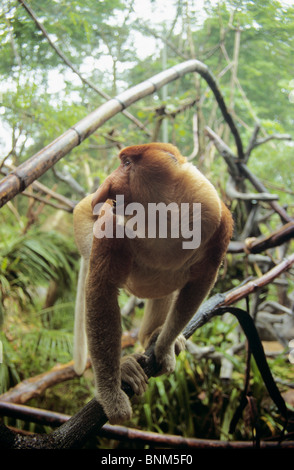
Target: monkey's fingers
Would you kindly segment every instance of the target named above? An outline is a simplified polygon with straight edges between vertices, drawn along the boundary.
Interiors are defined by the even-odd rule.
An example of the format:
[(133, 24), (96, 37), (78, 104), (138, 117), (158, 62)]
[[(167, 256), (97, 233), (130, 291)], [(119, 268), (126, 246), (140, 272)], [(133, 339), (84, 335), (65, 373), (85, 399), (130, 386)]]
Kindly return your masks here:
[(181, 333), (177, 338), (175, 344), (175, 354), (178, 355), (179, 355), (180, 352), (186, 349), (186, 339)]
[(122, 381), (129, 384), (133, 390), (135, 394), (139, 395), (143, 394), (146, 390), (148, 382), (148, 378), (143, 369), (137, 361), (136, 358), (142, 357), (140, 355), (134, 355), (128, 356), (122, 359), (121, 366), (121, 375)]

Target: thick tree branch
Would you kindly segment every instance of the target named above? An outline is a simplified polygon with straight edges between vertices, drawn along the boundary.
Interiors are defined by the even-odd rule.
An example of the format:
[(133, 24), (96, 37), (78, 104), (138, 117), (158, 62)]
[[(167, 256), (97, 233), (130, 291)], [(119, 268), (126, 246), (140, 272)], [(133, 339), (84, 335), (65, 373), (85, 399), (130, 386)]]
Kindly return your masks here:
[[(54, 367), (48, 372), (43, 373), (23, 381), (5, 393), (0, 396), (0, 401), (14, 403), (20, 403), (22, 404), (35, 397), (40, 396), (49, 387), (76, 377), (77, 375), (74, 370), (73, 362), (68, 364), (58, 365)], [(88, 361), (87, 367), (90, 367), (90, 361)]]
[(228, 252), (233, 253), (239, 253), (243, 252), (247, 253), (260, 253), (265, 250), (273, 248), (289, 241), (294, 237), (294, 220), (284, 225), (267, 236), (256, 238), (252, 238), (248, 240), (242, 241), (231, 241), (229, 245)]
[(205, 130), (206, 134), (213, 143), (220, 154), (224, 159), (228, 167), (230, 175), (235, 179), (241, 177), (240, 170), (238, 164), (239, 163), (237, 158), (228, 145), (210, 128), (206, 125)]
[[(36, 191), (41, 192), (62, 203), (62, 205), (55, 205), (47, 200), (39, 196), (23, 191), (22, 195), (23, 194), (26, 196), (35, 198), (35, 199), (45, 203), (51, 205), (57, 209), (61, 209), (70, 212), (72, 212), (76, 204), (72, 201), (66, 197), (54, 191), (38, 181), (34, 181), (31, 185), (32, 189)], [(11, 165), (3, 167), (0, 171), (3, 175), (7, 175), (11, 169), (15, 168)]]
[[(153, 446), (170, 447), (174, 449), (179, 448), (195, 448), (199, 449), (204, 448), (208, 449), (211, 448), (252, 448), (252, 443), (244, 441), (235, 441), (231, 442), (215, 440), (188, 438), (167, 434), (158, 434), (158, 433), (129, 428), (124, 426), (104, 424), (99, 433), (99, 436), (120, 441), (125, 441), (135, 443), (145, 443)], [(0, 411), (7, 416), (24, 420), (27, 420), (46, 425), (57, 426), (61, 425), (70, 419), (70, 416), (59, 413), (55, 413), (50, 411), (46, 411), (21, 405), (13, 405), (0, 402)], [(277, 442), (273, 441), (266, 441), (261, 443), (261, 448), (277, 448)], [(283, 448), (294, 448), (294, 443), (290, 441), (286, 441), (279, 444)]]

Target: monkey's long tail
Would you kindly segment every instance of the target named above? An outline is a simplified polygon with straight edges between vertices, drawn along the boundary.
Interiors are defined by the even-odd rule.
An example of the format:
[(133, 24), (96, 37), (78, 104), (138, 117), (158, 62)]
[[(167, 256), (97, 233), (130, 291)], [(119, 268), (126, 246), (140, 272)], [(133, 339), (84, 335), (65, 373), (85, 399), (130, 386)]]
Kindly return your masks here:
[(78, 281), (75, 310), (74, 335), (74, 352), (73, 350), (74, 368), (75, 372), (79, 375), (82, 375), (86, 367), (88, 350), (87, 345), (86, 331), (85, 324), (85, 282), (87, 274), (88, 268), (88, 263), (82, 256), (80, 266)]

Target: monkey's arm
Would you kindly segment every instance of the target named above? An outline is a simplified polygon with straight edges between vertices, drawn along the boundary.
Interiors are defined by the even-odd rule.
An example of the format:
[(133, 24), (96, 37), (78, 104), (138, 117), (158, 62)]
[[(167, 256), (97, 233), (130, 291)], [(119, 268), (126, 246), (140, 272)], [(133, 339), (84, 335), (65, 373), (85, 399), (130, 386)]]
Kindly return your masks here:
[(133, 357), (124, 358), (121, 364), (121, 324), (120, 311), (118, 303), (118, 289), (125, 279), (130, 268), (131, 258), (125, 240), (100, 239), (94, 237), (93, 241), (86, 287), (86, 326), (89, 348), (94, 374), (98, 400), (102, 405), (111, 424), (119, 423), (131, 418), (132, 411), (129, 399), (120, 387), (122, 379), (131, 385), (135, 393), (143, 393), (147, 378), (143, 370)]

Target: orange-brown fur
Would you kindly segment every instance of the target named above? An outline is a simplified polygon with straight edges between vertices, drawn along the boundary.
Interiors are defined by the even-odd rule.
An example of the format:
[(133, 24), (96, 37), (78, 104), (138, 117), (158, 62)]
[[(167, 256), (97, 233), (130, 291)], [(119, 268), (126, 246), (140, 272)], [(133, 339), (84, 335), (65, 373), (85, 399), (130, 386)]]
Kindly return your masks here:
[[(86, 314), (86, 325), (88, 344), (94, 370), (97, 395), (111, 423), (117, 423), (129, 418), (131, 414), (131, 407), (128, 398), (121, 389), (121, 380), (128, 382), (136, 393), (142, 393), (146, 387), (147, 378), (134, 356), (129, 356), (121, 362), (121, 328), (120, 313), (117, 300), (119, 288), (123, 287), (137, 296), (148, 299), (139, 336), (145, 348), (154, 332), (160, 331), (155, 347), (155, 355), (162, 373), (171, 372), (175, 365), (174, 351), (184, 346), (180, 333), (212, 288), (232, 234), (232, 218), (230, 212), (220, 200), (214, 188), (208, 180), (180, 154), (177, 148), (168, 144), (155, 143), (129, 147), (120, 152), (121, 164), (105, 181), (96, 192), (79, 203), (74, 212), (74, 224), (76, 240), (84, 262), (82, 270), (85, 286), (85, 299), (79, 291), (76, 312), (76, 330), (75, 359), (77, 371), (81, 373), (85, 365), (84, 328), (83, 318)], [(182, 239), (166, 238), (96, 238), (93, 234), (93, 226), (97, 217), (93, 215), (93, 209), (97, 203), (109, 202), (116, 199), (118, 195), (124, 195), (126, 204), (137, 201), (147, 209), (148, 203), (201, 203), (201, 245), (195, 249), (182, 249)], [(104, 217), (116, 218), (110, 205), (104, 205)]]

